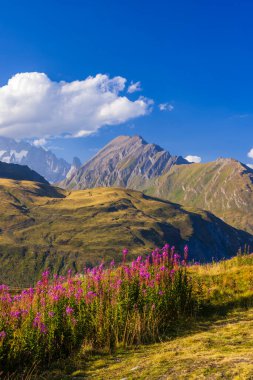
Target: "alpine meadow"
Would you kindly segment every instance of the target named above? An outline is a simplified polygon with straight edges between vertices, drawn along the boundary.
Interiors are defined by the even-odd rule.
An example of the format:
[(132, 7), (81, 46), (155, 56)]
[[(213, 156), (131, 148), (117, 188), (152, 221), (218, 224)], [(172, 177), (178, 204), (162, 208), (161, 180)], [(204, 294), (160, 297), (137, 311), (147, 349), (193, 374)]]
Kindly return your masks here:
[(1, 68), (0, 73), (0, 380), (72, 380), (76, 379), (121, 380), (253, 380), (253, 111), (252, 105), (253, 66), (253, 3), (247, 0), (203, 2), (199, 0), (116, 1), (94, 0), (46, 0), (42, 2), (12, 0), (1, 4), (0, 21)]

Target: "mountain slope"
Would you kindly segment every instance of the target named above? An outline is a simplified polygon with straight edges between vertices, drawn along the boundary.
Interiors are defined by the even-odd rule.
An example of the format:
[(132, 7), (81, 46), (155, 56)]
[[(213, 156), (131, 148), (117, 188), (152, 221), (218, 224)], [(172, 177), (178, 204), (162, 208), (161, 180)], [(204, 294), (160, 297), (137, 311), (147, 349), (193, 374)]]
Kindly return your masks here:
[(43, 177), (34, 171), (32, 170), (27, 166), (20, 165), (14, 164), (9, 164), (2, 162), (0, 162), (0, 178), (3, 178), (17, 180), (23, 180), (39, 182), (44, 183), (48, 183)]
[(100, 186), (129, 188), (142, 191), (150, 195), (181, 204), (210, 211), (234, 227), (245, 230), (253, 235), (253, 170), (234, 159), (221, 159), (204, 164), (190, 164), (181, 157), (173, 157), (161, 148), (153, 144), (147, 144), (140, 136), (120, 136), (109, 143), (90, 160), (79, 169), (73, 171), (60, 185), (69, 189), (76, 189), (91, 188)]
[(170, 172), (153, 180), (149, 180), (142, 186), (137, 187), (140, 189), (145, 189), (145, 193), (185, 205), (202, 208), (210, 211), (224, 220), (237, 228), (243, 229), (253, 234), (253, 170), (239, 162), (232, 159), (218, 159), (216, 161), (204, 164), (196, 164), (177, 166), (173, 167)]
[(37, 172), (45, 178), (50, 182), (54, 183), (60, 181), (65, 178), (70, 168), (70, 164), (65, 161), (65, 160), (57, 158), (50, 150), (46, 150), (41, 147), (37, 147), (26, 142), (22, 141), (17, 141), (13, 139), (2, 137), (0, 137), (0, 161), (8, 163), (12, 163), (17, 164), (26, 165)]
[(119, 136), (108, 144), (94, 157), (86, 163), (76, 172), (66, 178), (60, 185), (65, 188), (74, 189), (80, 189), (104, 186), (117, 186), (130, 188), (134, 188), (137, 184), (141, 183), (147, 179), (153, 178), (169, 171), (172, 166), (176, 164), (187, 164), (187, 161), (180, 157), (172, 156), (166, 151), (154, 144), (149, 144), (143, 140), (140, 136)]
[(195, 259), (209, 260), (213, 257), (217, 258), (228, 257), (236, 253), (239, 247), (252, 242), (252, 235), (234, 229), (223, 222), (210, 213), (199, 210), (184, 208), (176, 204), (149, 197), (136, 191), (113, 188), (99, 188), (95, 189), (69, 192), (44, 184), (25, 181), (16, 181), (0, 179), (0, 195), (1, 199), (0, 210), (0, 282), (19, 285), (31, 285), (46, 268), (51, 268), (54, 273), (65, 273), (69, 268), (81, 272), (84, 266), (98, 263), (103, 257), (107, 263), (113, 258), (117, 261), (121, 258), (121, 248), (129, 247), (131, 253), (135, 255), (144, 254), (156, 246), (161, 246), (166, 242), (176, 245), (180, 250), (187, 242)]

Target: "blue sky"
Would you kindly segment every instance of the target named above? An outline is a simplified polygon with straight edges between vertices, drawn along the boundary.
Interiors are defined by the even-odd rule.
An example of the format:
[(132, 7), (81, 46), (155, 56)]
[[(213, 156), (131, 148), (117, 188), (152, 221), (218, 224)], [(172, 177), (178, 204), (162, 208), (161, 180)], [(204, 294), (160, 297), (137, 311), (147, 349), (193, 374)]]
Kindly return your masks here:
[[(84, 80), (89, 76), (104, 74), (111, 78), (119, 77), (126, 78), (125, 88), (117, 93), (116, 98), (125, 96), (130, 102), (126, 105), (129, 117), (124, 107), (119, 116), (110, 115), (110, 125), (105, 126), (98, 123), (92, 134), (77, 138), (69, 137), (78, 133), (74, 127), (68, 138), (59, 137), (61, 132), (66, 134), (67, 116), (59, 112), (64, 120), (59, 119), (44, 129), (42, 114), (50, 109), (41, 99), (36, 108), (31, 101), (34, 112), (30, 119), (26, 107), (23, 124), (14, 123), (12, 94), (0, 96), (0, 121), (5, 135), (29, 138), (37, 138), (41, 141), (46, 138), (47, 144), (56, 154), (69, 160), (76, 154), (84, 161), (110, 140), (120, 134), (141, 135), (149, 142), (155, 142), (175, 154), (201, 156), (203, 161), (212, 160), (220, 156), (237, 158), (243, 162), (253, 163), (253, 159), (246, 156), (253, 146), (253, 114), (252, 110), (253, 66), (253, 2), (249, 0), (215, 0), (209, 1), (197, 0), (157, 1), (108, 0), (67, 0), (21, 1), (7, 0), (1, 2), (0, 27), (0, 86), (6, 85), (9, 79), (18, 73), (44, 72), (51, 88), (55, 88), (52, 82)], [(142, 91), (126, 93), (131, 82), (140, 82)], [(39, 118), (35, 128), (27, 129), (25, 123), (34, 122), (34, 117)], [(172, 105), (169, 110), (159, 110), (159, 104)], [(84, 104), (92, 113), (96, 98), (92, 104)], [(137, 103), (140, 96), (144, 97), (144, 104)], [(22, 102), (22, 108), (27, 98), (23, 94)], [(97, 119), (85, 119), (87, 124)], [(125, 122), (116, 122), (122, 119), (123, 111)], [(153, 100), (147, 106), (146, 99)], [(16, 81), (11, 88), (14, 92)], [(52, 125), (52, 134), (48, 132)], [(75, 116), (79, 111), (75, 108)], [(62, 101), (57, 98), (54, 102)]]

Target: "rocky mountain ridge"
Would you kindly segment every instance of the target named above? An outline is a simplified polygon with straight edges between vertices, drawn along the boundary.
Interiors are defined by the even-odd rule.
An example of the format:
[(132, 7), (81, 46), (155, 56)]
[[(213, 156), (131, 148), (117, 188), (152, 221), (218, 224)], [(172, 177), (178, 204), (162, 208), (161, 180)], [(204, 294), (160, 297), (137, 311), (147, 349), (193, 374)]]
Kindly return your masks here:
[(149, 144), (139, 136), (119, 136), (104, 147), (91, 159), (61, 183), (64, 188), (71, 189), (83, 189), (103, 186), (110, 187), (120, 187), (143, 191), (147, 194), (191, 207), (206, 209), (233, 226), (253, 234), (253, 170), (239, 161), (232, 159), (220, 158), (215, 161), (207, 163), (190, 163), (180, 156), (172, 156), (166, 151), (154, 144)]
[(60, 186), (71, 189), (80, 189), (104, 186), (108, 187), (113, 186), (131, 188), (135, 188), (137, 182), (141, 183), (147, 180), (161, 175), (169, 171), (174, 165), (189, 164), (182, 156), (174, 156), (157, 145), (153, 144), (148, 144), (141, 136), (119, 136), (110, 142), (85, 164), (81, 166), (79, 170), (60, 183)]
[(17, 164), (29, 166), (32, 170), (34, 170), (41, 175), (48, 181), (52, 183), (58, 182), (65, 178), (70, 169), (71, 165), (63, 159), (56, 157), (50, 150), (46, 150), (39, 146), (35, 146), (25, 141), (16, 141), (16, 140), (4, 137), (0, 137), (0, 160), (1, 162)]

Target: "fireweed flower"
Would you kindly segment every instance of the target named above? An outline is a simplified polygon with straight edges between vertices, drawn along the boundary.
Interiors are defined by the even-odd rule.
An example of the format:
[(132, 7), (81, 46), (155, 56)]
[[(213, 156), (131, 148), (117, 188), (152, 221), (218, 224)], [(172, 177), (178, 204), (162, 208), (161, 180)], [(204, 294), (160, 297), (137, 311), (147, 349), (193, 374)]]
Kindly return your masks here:
[(113, 259), (110, 264), (110, 266), (112, 269), (115, 265), (115, 261)]
[(23, 298), (22, 297), (21, 295), (17, 295), (13, 297), (13, 300), (15, 301), (19, 301)]
[(3, 342), (6, 337), (6, 335), (7, 335), (5, 331), (1, 331), (0, 334), (0, 344)]
[(40, 325), (41, 319), (41, 313), (37, 313), (36, 317), (34, 318), (33, 325), (34, 327), (38, 327), (39, 323)]
[(188, 257), (188, 255), (189, 249), (187, 245), (185, 245), (184, 250), (184, 257), (185, 263), (187, 261)]
[(78, 301), (80, 301), (82, 297), (83, 291), (80, 287), (79, 290), (78, 288), (75, 294), (75, 299)]
[(66, 308), (66, 313), (67, 315), (71, 315), (74, 311), (74, 309), (68, 306)]
[(175, 270), (173, 268), (170, 272), (171, 279), (174, 275), (175, 273)]
[(0, 334), (0, 338), (3, 339), (6, 337), (6, 332), (5, 331), (1, 331)]
[(9, 287), (7, 285), (1, 284), (0, 287), (0, 292), (8, 292), (9, 291)]
[(48, 278), (49, 274), (49, 270), (47, 270), (42, 273), (42, 278)]
[(128, 253), (128, 249), (124, 248), (122, 252), (123, 256), (123, 262), (127, 261), (126, 260), (126, 257)]
[(21, 311), (17, 310), (19, 311), (11, 311), (10, 314), (11, 317), (16, 318), (18, 319), (21, 315)]
[[(139, 256), (128, 265), (126, 258), (129, 251), (125, 248), (122, 252), (122, 264), (115, 268), (114, 259), (108, 269), (104, 268), (102, 264), (92, 269), (86, 268), (84, 275), (71, 277), (69, 272), (66, 277), (54, 276), (49, 282), (49, 271), (44, 272), (41, 279), (34, 288), (27, 289), (11, 297), (9, 292), (9, 288), (4, 285), (0, 285), (0, 317), (1, 323), (0, 330), (7, 330), (7, 338), (15, 333), (18, 348), (21, 339), (27, 339), (26, 335), (32, 339), (36, 350), (42, 350), (46, 347), (45, 353), (49, 355), (54, 354), (55, 346), (47, 343), (51, 339), (43, 339), (44, 334), (52, 334), (56, 340), (57, 346), (64, 351), (66, 338), (71, 347), (77, 344), (76, 337), (83, 333), (83, 338), (89, 342), (97, 339), (99, 331), (105, 331), (105, 334), (112, 334), (107, 329), (109, 325), (106, 320), (107, 315), (111, 315), (113, 327), (121, 333), (120, 329), (125, 323), (127, 318), (131, 318), (131, 310), (138, 315), (142, 327), (146, 328), (146, 319), (151, 318), (150, 322), (155, 326), (154, 331), (159, 329), (156, 319), (158, 311), (165, 310), (161, 317), (163, 323), (171, 318), (171, 310), (179, 310), (176, 301), (181, 294), (177, 287), (173, 285), (177, 273), (181, 270), (188, 252), (188, 247), (184, 249), (184, 260), (180, 260), (180, 256), (175, 252), (175, 248), (166, 245), (161, 249), (155, 249), (151, 255), (143, 257)], [(6, 345), (2, 343), (6, 336), (6, 331), (0, 331), (0, 340), (1, 354)], [(34, 333), (30, 335), (26, 333), (32, 323)], [(9, 358), (15, 357), (16, 353), (13, 348)], [(53, 333), (60, 330), (60, 335)], [(172, 321), (176, 320), (172, 314)], [(72, 334), (69, 334), (70, 325)]]
[(44, 323), (40, 323), (39, 326), (38, 326), (41, 333), (46, 334), (47, 333), (47, 329), (45, 324)]

